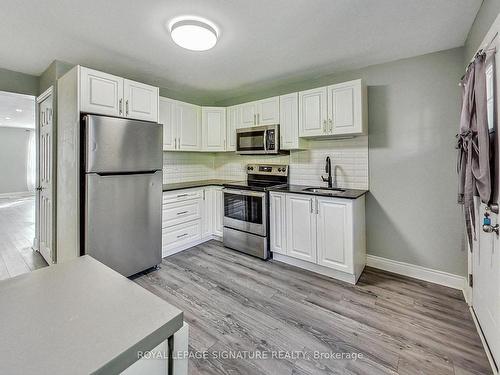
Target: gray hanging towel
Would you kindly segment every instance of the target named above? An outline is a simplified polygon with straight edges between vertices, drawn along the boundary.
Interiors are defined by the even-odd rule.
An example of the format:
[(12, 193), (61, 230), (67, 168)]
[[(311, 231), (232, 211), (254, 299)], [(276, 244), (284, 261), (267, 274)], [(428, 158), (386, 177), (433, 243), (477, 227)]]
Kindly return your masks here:
[(463, 93), (462, 107), (460, 123), (460, 130), (457, 143), (458, 153), (457, 169), (459, 174), (458, 203), (463, 203), (468, 242), (471, 250), (473, 238), (475, 238), (475, 218), (474, 195), (478, 195), (483, 203), (490, 202), (491, 190), (490, 159), (489, 146), (489, 132), (487, 118), (485, 62), (486, 57), (484, 53), (479, 53), (469, 67), (465, 76), (462, 81)]

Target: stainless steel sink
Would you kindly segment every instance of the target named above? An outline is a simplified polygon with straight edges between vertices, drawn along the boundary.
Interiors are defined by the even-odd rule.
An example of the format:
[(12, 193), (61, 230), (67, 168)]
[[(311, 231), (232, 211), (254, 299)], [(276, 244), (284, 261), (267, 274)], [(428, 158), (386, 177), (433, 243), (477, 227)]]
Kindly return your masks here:
[(336, 193), (340, 193), (345, 192), (345, 189), (335, 188), (314, 188), (310, 187), (312, 188), (307, 188), (303, 189), (303, 191), (307, 191), (309, 192), (323, 194), (327, 194), (332, 195)]

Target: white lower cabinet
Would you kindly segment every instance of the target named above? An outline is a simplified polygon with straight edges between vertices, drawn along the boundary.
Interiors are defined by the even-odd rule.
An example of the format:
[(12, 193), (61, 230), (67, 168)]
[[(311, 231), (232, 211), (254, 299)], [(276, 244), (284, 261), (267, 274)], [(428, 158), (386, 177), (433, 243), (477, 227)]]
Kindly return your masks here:
[(286, 255), (286, 230), (285, 232), (286, 223), (284, 222), (285, 218), (285, 194), (281, 193), (270, 193), (270, 247), (272, 252), (284, 254)]
[(352, 283), (356, 282), (364, 268), (366, 259), (365, 218), (365, 201), (364, 196), (357, 199), (350, 199), (334, 198), (301, 194), (270, 192), (270, 245), (275, 259)]
[(222, 235), (223, 212), (222, 187), (216, 186), (208, 186), (203, 188), (184, 189), (166, 192), (163, 193), (162, 226), (162, 256), (165, 257), (211, 239), (220, 239)]
[(212, 214), (213, 221), (213, 234), (216, 236), (223, 237), (223, 218), (224, 214), (223, 199), (223, 192), (221, 187), (213, 187), (213, 216)]
[(316, 262), (317, 257), (316, 248), (316, 216), (314, 213), (314, 197), (306, 195), (286, 195), (286, 216), (287, 238), (287, 255), (299, 259), (311, 262)]

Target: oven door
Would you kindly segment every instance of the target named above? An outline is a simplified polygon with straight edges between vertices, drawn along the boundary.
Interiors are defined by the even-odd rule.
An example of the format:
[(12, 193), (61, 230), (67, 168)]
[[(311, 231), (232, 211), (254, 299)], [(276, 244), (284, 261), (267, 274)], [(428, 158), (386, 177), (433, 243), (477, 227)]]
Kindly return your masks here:
[(263, 236), (267, 236), (267, 222), (266, 218), (267, 202), (267, 198), (266, 193), (247, 190), (223, 189), (224, 199), (224, 217), (223, 222), (224, 226), (235, 229)]

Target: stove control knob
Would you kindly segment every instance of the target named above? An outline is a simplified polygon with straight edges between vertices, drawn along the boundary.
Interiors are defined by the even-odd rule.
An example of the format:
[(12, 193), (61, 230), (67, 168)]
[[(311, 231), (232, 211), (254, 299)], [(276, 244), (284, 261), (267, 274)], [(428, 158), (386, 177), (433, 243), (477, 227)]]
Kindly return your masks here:
[(278, 168), (278, 172), (281, 172), (282, 171), (281, 168)]

